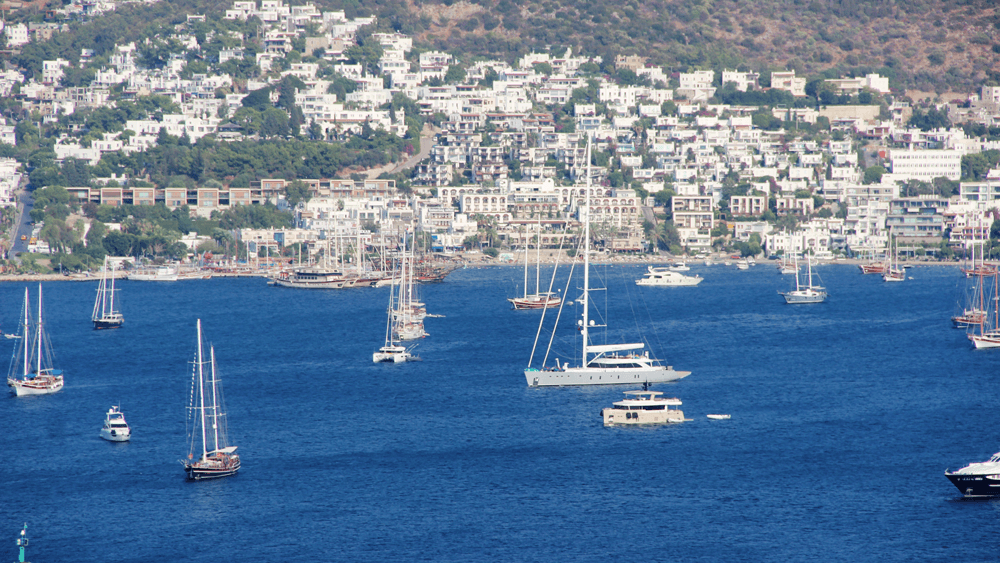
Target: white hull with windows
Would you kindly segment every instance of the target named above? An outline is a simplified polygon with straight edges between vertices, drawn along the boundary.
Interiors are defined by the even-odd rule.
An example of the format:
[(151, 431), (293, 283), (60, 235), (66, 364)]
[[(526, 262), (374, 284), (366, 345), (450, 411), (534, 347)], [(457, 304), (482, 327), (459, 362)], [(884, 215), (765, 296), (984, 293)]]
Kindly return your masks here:
[(123, 415), (120, 411), (118, 406), (112, 406), (106, 414), (106, 418), (100, 433), (100, 437), (108, 441), (119, 442), (129, 441), (131, 435), (130, 428), (126, 422)]
[(678, 407), (683, 404), (678, 398), (663, 398), (661, 392), (645, 391), (625, 391), (626, 399), (613, 403), (613, 407), (601, 410), (604, 426), (637, 425), (679, 423), (684, 421), (684, 414)]

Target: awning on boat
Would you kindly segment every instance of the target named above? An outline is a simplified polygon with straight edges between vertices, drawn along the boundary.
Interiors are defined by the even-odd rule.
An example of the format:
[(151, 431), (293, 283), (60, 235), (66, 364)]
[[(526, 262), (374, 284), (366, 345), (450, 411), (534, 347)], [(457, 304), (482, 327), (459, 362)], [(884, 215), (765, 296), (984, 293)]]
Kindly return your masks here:
[(209, 454), (220, 453), (227, 454), (231, 454), (235, 452), (238, 446), (231, 446), (229, 447), (228, 447), (212, 451), (213, 452), (208, 452)]
[(599, 345), (587, 346), (587, 352), (597, 354), (637, 349), (640, 349), (644, 347), (644, 343), (628, 343), (626, 344)]

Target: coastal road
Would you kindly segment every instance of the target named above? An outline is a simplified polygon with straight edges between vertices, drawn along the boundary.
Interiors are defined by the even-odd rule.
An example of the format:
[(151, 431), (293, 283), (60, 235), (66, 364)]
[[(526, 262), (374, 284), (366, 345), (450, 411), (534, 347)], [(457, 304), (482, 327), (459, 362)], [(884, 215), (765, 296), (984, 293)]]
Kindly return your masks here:
[[(25, 189), (19, 194), (18, 209), (18, 214), (12, 231), (11, 242), (11, 257), (15, 256), (20, 253), (27, 252), (28, 240), (31, 234), (30, 213), (33, 208), (34, 199), (32, 193)], [(20, 240), (23, 235), (25, 240)]]
[(419, 152), (401, 163), (390, 163), (384, 166), (377, 167), (364, 172), (370, 180), (385, 172), (392, 174), (415, 166), (428, 157), (434, 144), (434, 139), (440, 131), (429, 124), (425, 124), (420, 137), (420, 148)]

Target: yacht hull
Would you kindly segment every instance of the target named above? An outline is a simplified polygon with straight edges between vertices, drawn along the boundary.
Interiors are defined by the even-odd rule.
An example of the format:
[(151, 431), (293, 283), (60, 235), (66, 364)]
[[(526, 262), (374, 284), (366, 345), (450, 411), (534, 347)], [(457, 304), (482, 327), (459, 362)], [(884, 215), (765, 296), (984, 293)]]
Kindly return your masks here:
[(644, 411), (638, 410), (633, 411), (611, 408), (606, 408), (601, 411), (603, 421), (605, 426), (634, 426), (660, 424), (680, 423), (684, 421), (684, 413), (679, 410)]
[(511, 304), (513, 310), (533, 310), (558, 307), (561, 303), (561, 298), (557, 297), (547, 298), (530, 296), (526, 298), (509, 298), (508, 300)]
[(991, 497), (1000, 496), (1000, 475), (992, 474), (962, 474), (945, 472), (945, 475), (958, 489), (965, 497)]
[(200, 463), (185, 464), (185, 469), (188, 480), (201, 480), (219, 478), (231, 476), (236, 474), (240, 468), (240, 458), (236, 457), (229, 464), (208, 464)]
[(123, 324), (123, 319), (120, 318), (116, 319), (97, 319), (93, 321), (95, 330), (107, 329), (120, 328)]
[(130, 440), (130, 433), (119, 433), (115, 430), (102, 430), (100, 433), (100, 437), (105, 440), (113, 442), (124, 442)]
[(677, 371), (670, 367), (657, 366), (649, 368), (601, 368), (597, 367), (579, 368), (571, 368), (555, 370), (541, 370), (530, 368), (524, 372), (528, 385), (532, 387), (555, 386), (610, 385), (656, 383), (675, 381), (690, 375), (690, 371)]
[(825, 301), (826, 297), (826, 293), (812, 294), (795, 294), (795, 292), (782, 293), (787, 304), (808, 304), (821, 303)]
[(351, 286), (348, 285), (349, 280), (321, 281), (308, 281), (300, 282), (278, 279), (272, 280), (274, 286), (299, 289), (340, 289)]
[(976, 349), (1000, 348), (1000, 335), (987, 335), (983, 336), (975, 335), (969, 335), (969, 338)]
[(63, 377), (59, 377), (53, 381), (39, 382), (12, 379), (8, 379), (8, 384), (12, 389), (16, 397), (25, 396), (51, 394), (60, 391), (64, 385)]

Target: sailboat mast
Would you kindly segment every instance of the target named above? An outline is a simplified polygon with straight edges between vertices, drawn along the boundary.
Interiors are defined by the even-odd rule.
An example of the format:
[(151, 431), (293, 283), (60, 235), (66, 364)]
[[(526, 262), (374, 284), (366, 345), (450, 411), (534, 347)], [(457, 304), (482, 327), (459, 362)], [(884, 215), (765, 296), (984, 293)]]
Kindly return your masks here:
[(541, 217), (539, 213), (538, 228), (538, 232), (536, 242), (536, 280), (535, 293), (536, 295), (540, 293), (540, 257), (541, 235)]
[(800, 280), (799, 282), (800, 275), (800, 271), (797, 262), (797, 252), (793, 256), (793, 260), (795, 271), (796, 291), (800, 291)]
[(29, 306), (30, 308), (29, 291), (27, 287), (25, 288), (23, 329), (21, 339), (22, 337), (24, 352), (24, 358), (23, 375), (27, 377), (29, 370), (29, 366), (30, 358), (29, 354), (30, 338), (30, 315)]
[(214, 344), (210, 349), (211, 374), (212, 396), (212, 408), (213, 430), (214, 438), (213, 445), (215, 450), (219, 450), (218, 421), (219, 413), (218, 411), (219, 407), (218, 403), (217, 390), (216, 367), (214, 355)]
[(113, 314), (115, 309), (114, 305), (115, 283), (115, 266), (112, 262), (111, 281), (110, 308), (108, 314)]
[(42, 343), (42, 288), (40, 283), (39, 286), (38, 311), (36, 334), (37, 346), (36, 369), (36, 375), (41, 375), (41, 365)]
[(582, 341), (582, 367), (586, 367), (588, 363), (587, 350), (589, 337), (588, 333), (589, 317), (589, 266), (590, 252), (589, 248), (590, 230), (591, 160), (592, 137), (588, 136), (586, 152), (586, 190), (584, 208), (584, 263), (583, 312), (582, 320), (583, 324), (581, 329)]
[(206, 440), (205, 415), (204, 378), (203, 369), (202, 336), (200, 319), (197, 319), (198, 352), (197, 363), (198, 361), (198, 381), (201, 424), (202, 444), (202, 460), (207, 457)]
[(525, 262), (524, 265), (524, 278), (523, 295), (525, 299), (527, 298), (528, 268), (528, 241), (527, 236), (526, 223), (523, 227), (524, 247)]
[(811, 256), (807, 255), (808, 282), (809, 287), (812, 288), (813, 286), (813, 282), (811, 266)]

